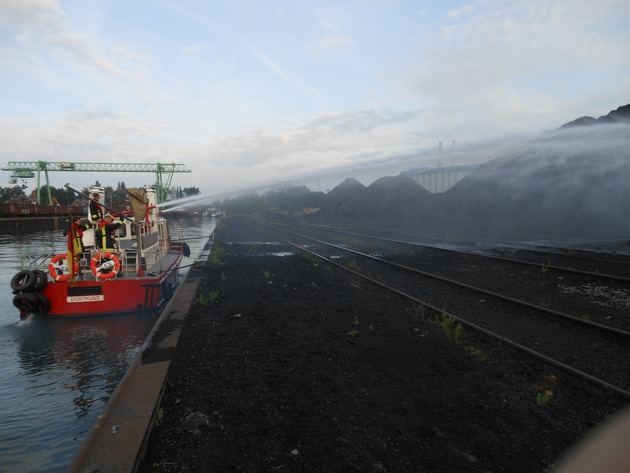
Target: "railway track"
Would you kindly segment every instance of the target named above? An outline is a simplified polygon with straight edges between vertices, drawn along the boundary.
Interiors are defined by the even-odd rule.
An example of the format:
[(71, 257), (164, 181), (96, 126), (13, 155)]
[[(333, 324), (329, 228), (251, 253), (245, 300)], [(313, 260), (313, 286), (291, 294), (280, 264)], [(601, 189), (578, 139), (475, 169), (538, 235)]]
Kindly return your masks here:
[[(405, 231), (399, 234), (397, 229), (380, 230), (380, 232), (371, 232), (364, 227), (348, 227), (340, 228), (336, 225), (331, 226), (321, 225), (303, 225), (303, 227), (317, 229), (328, 233), (332, 232), (358, 238), (371, 238), (379, 240), (430, 248), (447, 252), (466, 253), (481, 255), (498, 260), (507, 261), (549, 269), (575, 273), (626, 282), (630, 282), (630, 255), (605, 253), (598, 251), (560, 247), (542, 247), (535, 245), (531, 245), (484, 240), (467, 241), (455, 240), (435, 240), (420, 233)], [(606, 265), (608, 273), (604, 273), (600, 269), (602, 265)], [(362, 232), (349, 231), (353, 228)]]
[[(521, 257), (499, 257), (490, 248), (483, 251), (459, 250), (342, 230), (335, 226), (297, 226), (275, 221), (257, 220), (255, 226), (307, 253), (410, 300), (421, 313), (435, 313), (441, 324), (449, 324), (454, 331), (458, 325), (489, 337), (556, 368), (563, 370), (626, 399), (630, 399), (630, 321), (626, 315), (630, 282), (618, 274), (576, 269), (567, 263), (573, 256), (567, 255), (556, 264), (524, 263)], [(606, 267), (619, 268), (614, 262), (606, 261)], [(612, 307), (602, 305), (604, 300)]]

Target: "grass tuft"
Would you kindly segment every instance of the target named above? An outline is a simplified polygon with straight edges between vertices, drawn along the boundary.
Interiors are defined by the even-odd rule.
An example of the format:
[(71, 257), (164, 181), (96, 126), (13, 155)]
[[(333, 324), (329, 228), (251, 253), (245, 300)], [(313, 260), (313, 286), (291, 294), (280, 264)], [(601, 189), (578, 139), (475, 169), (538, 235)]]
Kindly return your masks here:
[(223, 259), (226, 254), (226, 249), (221, 245), (217, 243), (213, 243), (211, 251), (208, 260), (210, 263), (220, 265), (224, 263)]
[(463, 325), (454, 317), (450, 315), (445, 312), (443, 312), (437, 322), (438, 325), (443, 334), (450, 340), (458, 344), (463, 331)]

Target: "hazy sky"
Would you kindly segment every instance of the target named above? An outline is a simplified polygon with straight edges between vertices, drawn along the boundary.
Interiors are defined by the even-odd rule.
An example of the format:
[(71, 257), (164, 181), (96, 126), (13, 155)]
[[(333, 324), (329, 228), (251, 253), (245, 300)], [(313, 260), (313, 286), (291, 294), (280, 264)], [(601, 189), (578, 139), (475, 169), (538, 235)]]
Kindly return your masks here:
[[(13, 161), (140, 162), (185, 163), (194, 173), (174, 175), (173, 185), (197, 187), (207, 194), (349, 166), (438, 147), (438, 143), (461, 146), (499, 137), (537, 134), (584, 115), (599, 116), (630, 102), (630, 2), (623, 0), (481, 0), (474, 1), (333, 0), (0, 0), (0, 165)], [(154, 175), (100, 175), (90, 177), (113, 187), (120, 180), (131, 186), (154, 182)], [(51, 173), (52, 184), (77, 183), (78, 174)], [(1, 185), (6, 186), (9, 172), (3, 172)]]

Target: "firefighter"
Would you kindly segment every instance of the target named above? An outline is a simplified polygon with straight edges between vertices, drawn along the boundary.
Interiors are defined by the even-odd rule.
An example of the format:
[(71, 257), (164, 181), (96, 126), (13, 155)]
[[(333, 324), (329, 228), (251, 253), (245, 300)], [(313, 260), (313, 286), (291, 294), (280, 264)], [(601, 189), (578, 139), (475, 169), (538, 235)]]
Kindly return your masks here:
[(116, 250), (115, 246), (116, 242), (115, 230), (124, 225), (123, 216), (115, 216), (109, 213), (107, 213), (102, 221), (99, 222), (96, 231), (95, 239), (96, 247), (102, 252), (115, 252)]

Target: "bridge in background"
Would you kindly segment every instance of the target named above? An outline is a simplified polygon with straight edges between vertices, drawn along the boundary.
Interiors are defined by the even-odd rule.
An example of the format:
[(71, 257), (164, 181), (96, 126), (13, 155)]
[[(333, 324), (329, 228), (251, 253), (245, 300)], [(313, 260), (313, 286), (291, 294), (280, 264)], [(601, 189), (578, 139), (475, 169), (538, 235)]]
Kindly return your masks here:
[(416, 168), (406, 171), (400, 173), (410, 177), (419, 184), (432, 193), (441, 193), (445, 192), (465, 177), (475, 171), (480, 165), (460, 165), (456, 166), (431, 168)]

